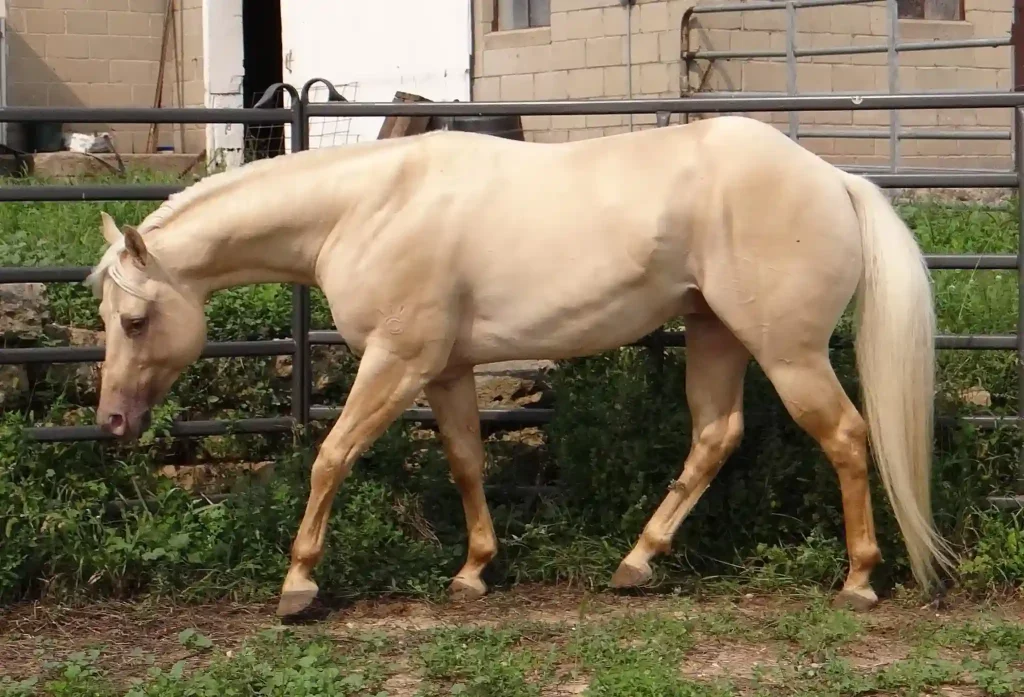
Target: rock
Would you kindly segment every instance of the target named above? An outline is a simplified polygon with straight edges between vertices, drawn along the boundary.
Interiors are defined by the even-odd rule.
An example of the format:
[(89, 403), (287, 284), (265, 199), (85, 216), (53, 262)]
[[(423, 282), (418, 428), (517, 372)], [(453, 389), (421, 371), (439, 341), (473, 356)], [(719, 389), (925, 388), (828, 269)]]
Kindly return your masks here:
[(0, 365), (0, 408), (12, 408), (23, 404), (29, 393), (29, 379), (26, 369), (20, 365)]
[(550, 387), (546, 380), (546, 375), (555, 365), (549, 361), (509, 361), (477, 366), (475, 373), (477, 388), (477, 400), (480, 408), (538, 407), (551, 401)]
[(165, 465), (159, 469), (159, 475), (172, 480), (178, 486), (187, 491), (209, 495), (229, 492), (241, 483), (243, 475), (265, 484), (274, 476), (274, 463), (270, 461), (248, 462), (229, 462), (225, 461), (185, 465)]
[[(347, 384), (353, 379), (357, 365), (344, 346), (314, 346), (311, 351), (312, 367), (312, 396), (321, 397)], [(293, 364), (292, 355), (277, 356), (270, 366), (271, 378), (276, 381), (288, 381), (292, 378)]]
[[(64, 390), (78, 399), (91, 398), (95, 396), (98, 383), (99, 363), (87, 362), (85, 363), (56, 363), (48, 366), (46, 377), (57, 389)], [(69, 346), (82, 346), (89, 347), (102, 346), (105, 339), (105, 332), (82, 328), (53, 325), (46, 329), (47, 334), (53, 338), (59, 338)]]
[[(474, 372), (478, 407), (482, 409), (491, 409), (540, 407), (550, 403), (552, 396), (546, 378), (547, 372), (555, 366), (550, 361), (508, 361), (477, 366)], [(420, 408), (430, 406), (422, 391), (413, 403)]]
[(272, 376), (276, 379), (283, 380), (291, 379), (293, 360), (291, 356), (283, 355), (276, 357), (271, 367)]
[(974, 386), (962, 391), (960, 395), (961, 399), (970, 404), (982, 407), (991, 407), (991, 394), (983, 388), (978, 386)]
[(34, 344), (45, 336), (45, 328), (49, 321), (44, 285), (39, 283), (0, 285), (0, 339), (5, 346), (26, 345)]

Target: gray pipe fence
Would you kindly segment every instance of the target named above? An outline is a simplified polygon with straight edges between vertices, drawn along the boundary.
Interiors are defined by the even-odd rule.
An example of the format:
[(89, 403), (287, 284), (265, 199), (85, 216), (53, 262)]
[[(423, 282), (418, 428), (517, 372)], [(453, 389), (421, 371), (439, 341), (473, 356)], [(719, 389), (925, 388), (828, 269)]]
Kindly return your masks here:
[[(899, 20), (897, 0), (769, 0), (765, 1), (697, 4), (685, 10), (680, 23), (680, 57), (681, 65), (679, 88), (681, 97), (693, 93), (695, 87), (690, 84), (690, 73), (699, 61), (708, 61), (708, 67), (695, 90), (700, 91), (716, 60), (785, 59), (787, 96), (797, 96), (797, 66), (799, 58), (812, 57), (877, 54), (886, 53), (888, 66), (887, 85), (889, 94), (900, 94), (899, 57), (903, 53), (1006, 46), (1017, 47), (1011, 35), (967, 39), (902, 42), (899, 37)], [(871, 4), (885, 3), (887, 32), (884, 43), (832, 47), (802, 48), (797, 46), (797, 14), (799, 9)], [(702, 16), (726, 13), (785, 11), (785, 50), (763, 50), (737, 51), (694, 48), (692, 43), (693, 19)], [(889, 111), (889, 129), (801, 128), (796, 111), (789, 111), (788, 133), (796, 142), (801, 138), (855, 138), (888, 139), (890, 143), (889, 173), (901, 170), (899, 144), (901, 140), (1010, 140), (1011, 132), (1003, 130), (979, 130), (901, 129), (897, 110)], [(881, 168), (866, 166), (855, 170), (864, 174)], [(752, 93), (716, 92), (720, 95), (747, 94)]]
[[(309, 149), (308, 126), (310, 117), (516, 115), (656, 114), (659, 126), (667, 125), (671, 114), (795, 111), (918, 109), (1014, 109), (1015, 169), (1001, 172), (970, 172), (886, 173), (867, 176), (882, 188), (1013, 188), (1020, 194), (1024, 187), (1021, 165), (1024, 160), (1024, 92), (944, 93), (889, 95), (756, 96), (692, 97), (665, 99), (498, 102), (420, 102), (358, 103), (344, 101), (327, 80), (313, 79), (299, 90), (288, 84), (273, 85), (253, 109), (176, 108), (74, 108), (0, 107), (0, 122), (187, 123), (290, 124), (292, 151)], [(339, 408), (311, 404), (311, 346), (345, 344), (335, 331), (311, 331), (309, 287), (294, 285), (290, 338), (277, 340), (209, 342), (202, 357), (292, 356), (291, 416), (175, 422), (169, 433), (178, 437), (200, 437), (224, 434), (282, 433), (337, 416)], [(183, 187), (163, 185), (26, 185), (0, 188), (0, 202), (135, 200), (162, 200)], [(1016, 350), (1018, 357), (1018, 412), (1008, 416), (959, 416), (959, 420), (985, 429), (1024, 422), (1024, 283), (1021, 287), (1016, 334), (1008, 335), (941, 335), (936, 338), (936, 349), (989, 350)], [(0, 365), (96, 362), (103, 360), (103, 347), (39, 347), (31, 348), (0, 348)], [(1024, 243), (1017, 254), (930, 254), (925, 257), (931, 269), (1024, 271)], [(81, 282), (89, 272), (87, 267), (0, 267), (0, 284)], [(554, 412), (549, 408), (482, 409), (481, 421), (503, 427), (536, 426), (550, 422)], [(97, 426), (29, 427), (27, 436), (42, 443), (109, 439)], [(685, 347), (685, 331), (659, 330), (633, 344), (658, 352), (674, 347)], [(414, 408), (403, 413), (403, 420), (433, 423), (431, 409)], [(328, 86), (329, 102), (310, 103), (309, 88), (319, 81)], [(291, 96), (291, 108), (264, 108), (282, 89)], [(1024, 505), (1024, 497), (1010, 497), (995, 502)], [(839, 349), (849, 345), (838, 338), (831, 344)], [(1024, 470), (1022, 466), (1019, 491), (1024, 494)]]

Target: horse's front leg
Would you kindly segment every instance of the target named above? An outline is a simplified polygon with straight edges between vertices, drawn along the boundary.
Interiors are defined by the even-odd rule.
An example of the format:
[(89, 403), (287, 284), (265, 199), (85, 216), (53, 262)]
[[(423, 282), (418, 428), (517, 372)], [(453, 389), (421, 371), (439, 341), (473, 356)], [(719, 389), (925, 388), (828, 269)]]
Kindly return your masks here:
[(435, 414), (454, 482), (461, 495), (467, 527), (468, 549), (466, 562), (450, 585), (451, 595), (457, 599), (470, 600), (478, 598), (486, 593), (486, 586), (480, 574), (497, 553), (497, 543), (483, 488), (483, 468), (485, 454), (481, 437), (474, 375), (471, 368), (452, 376), (446, 376), (427, 385), (424, 392)]
[[(290, 567), (285, 578), (277, 613), (281, 616), (294, 615), (309, 606), (319, 589), (310, 574), (322, 555), (327, 523), (333, 498), (339, 486), (350, 473), (355, 461), (413, 401), (432, 375), (431, 369), (420, 360), (404, 360), (385, 348), (373, 346), (368, 348), (361, 361), (355, 380), (339, 418), (324, 441), (312, 466), (310, 491), (305, 512), (292, 546)], [(428, 352), (419, 352), (421, 359)]]

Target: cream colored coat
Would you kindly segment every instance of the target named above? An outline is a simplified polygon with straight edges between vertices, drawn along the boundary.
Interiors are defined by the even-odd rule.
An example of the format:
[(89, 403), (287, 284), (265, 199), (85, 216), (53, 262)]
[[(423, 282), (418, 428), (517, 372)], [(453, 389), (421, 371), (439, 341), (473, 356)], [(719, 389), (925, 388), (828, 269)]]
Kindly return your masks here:
[[(319, 284), (330, 304), (338, 330), (362, 361), (340, 418), (326, 439), (313, 466), (311, 494), (295, 542), (278, 612), (291, 615), (307, 607), (318, 592), (311, 573), (321, 555), (331, 498), (361, 453), (424, 390), (436, 415), (467, 518), (470, 553), (451, 587), (458, 596), (477, 597), (486, 591), (479, 574), (495, 554), (496, 541), (482, 487), (482, 452), (472, 370), (475, 364), (511, 359), (557, 359), (591, 354), (632, 342), (675, 317), (685, 317), (687, 336), (687, 396), (694, 420), (693, 442), (681, 473), (611, 580), (614, 587), (635, 586), (651, 578), (651, 557), (668, 549), (673, 535), (741, 437), (743, 373), (751, 356), (762, 366), (796, 421), (820, 442), (840, 477), (851, 567), (840, 600), (865, 609), (877, 601), (868, 577), (879, 560), (867, 482), (868, 436), (918, 578), (925, 586), (937, 579), (933, 561), (949, 566), (949, 550), (932, 528), (929, 487), (932, 422), (934, 320), (929, 279), (918, 247), (881, 192), (863, 178), (844, 173), (757, 120), (723, 116), (695, 123), (558, 145), (525, 143), (466, 133), (446, 132), (287, 155), (210, 177), (174, 197), (133, 230), (103, 218), (109, 248), (90, 281), (101, 295), (108, 338), (98, 421), (120, 437), (134, 437), (185, 366), (197, 359), (205, 338), (202, 303), (216, 290), (253, 281)], [(860, 294), (858, 353), (867, 424), (844, 393), (829, 364), (826, 344), (845, 306)]]

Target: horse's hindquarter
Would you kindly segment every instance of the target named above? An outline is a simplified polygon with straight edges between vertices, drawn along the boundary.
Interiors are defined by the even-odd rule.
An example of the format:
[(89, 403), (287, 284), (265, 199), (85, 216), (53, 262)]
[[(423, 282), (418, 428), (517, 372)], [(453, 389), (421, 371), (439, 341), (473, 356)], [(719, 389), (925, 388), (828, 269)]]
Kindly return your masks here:
[(649, 332), (680, 312), (684, 294), (694, 285), (688, 262), (690, 216), (701, 189), (693, 155), (685, 146), (683, 130), (656, 139), (641, 133), (621, 138), (606, 138), (571, 146), (509, 146), (491, 160), (476, 161), (470, 195), (455, 216), (459, 238), (456, 266), (468, 299), (454, 352), (469, 361), (484, 362), (514, 357), (558, 358), (595, 352), (627, 343)]

